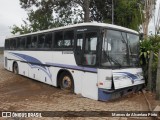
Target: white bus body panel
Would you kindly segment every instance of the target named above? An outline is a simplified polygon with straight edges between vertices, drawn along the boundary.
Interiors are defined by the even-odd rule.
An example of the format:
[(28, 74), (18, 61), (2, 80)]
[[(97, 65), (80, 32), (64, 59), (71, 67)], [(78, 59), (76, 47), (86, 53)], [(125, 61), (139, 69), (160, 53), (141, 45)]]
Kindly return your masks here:
[(21, 62), (17, 62), (19, 66), (19, 74), (22, 75), (27, 76), (28, 78), (29, 74), (29, 65), (25, 63)]
[[(114, 87), (114, 89), (119, 89), (133, 86), (141, 84), (144, 84), (145, 82), (144, 78), (143, 77), (143, 73), (141, 68), (128, 68), (124, 69), (118, 69), (114, 70), (100, 69), (98, 71), (98, 87), (101, 88), (106, 89), (110, 89), (112, 88), (110, 87)], [(113, 82), (113, 86), (112, 86), (112, 82)]]
[[(14, 61), (17, 61), (19, 68), (19, 74), (23, 75), (28, 77), (45, 83), (50, 85), (57, 86), (57, 76), (59, 71), (63, 69), (64, 70), (66, 70), (70, 72), (74, 80), (74, 92), (77, 94), (81, 94), (82, 96), (96, 100), (103, 100), (110, 99), (110, 97), (102, 97), (108, 95), (102, 90), (112, 89), (112, 81), (115, 89), (127, 88), (128, 87), (137, 85), (144, 84), (144, 80), (142, 74), (142, 69), (140, 68), (130, 68), (114, 70), (108, 69), (102, 69), (83, 67), (77, 66), (75, 61), (74, 54), (69, 54), (63, 53), (63, 51), (60, 52), (56, 51), (24, 51), (5, 51), (4, 53), (4, 57), (6, 57), (10, 60), (7, 60), (7, 65), (6, 69), (12, 71)], [(28, 63), (28, 62), (32, 62), (37, 63), (37, 65)], [(87, 70), (89, 71), (91, 72), (87, 72)]]
[(98, 69), (98, 87), (100, 88), (111, 89), (112, 81), (112, 70), (110, 69), (106, 70), (108, 69)]
[[(73, 69), (65, 68), (65, 66), (73, 66), (78, 67), (76, 64), (75, 59), (73, 54), (64, 54), (61, 50), (61, 52), (56, 51), (52, 52), (48, 51), (33, 51), (35, 52), (29, 51), (10, 51), (5, 51), (4, 56), (8, 57), (6, 58), (11, 58), (14, 60), (8, 60), (8, 67), (5, 69), (12, 71), (13, 63), (15, 60), (18, 64), (19, 68), (19, 74), (45, 83), (50, 85), (57, 86), (57, 76), (59, 71), (63, 69), (69, 71), (73, 77), (74, 81), (74, 92), (77, 94), (81, 94), (82, 96), (96, 100), (98, 100), (98, 96), (97, 77), (97, 73), (92, 73)], [(45, 67), (40, 65), (38, 64), (55, 65), (56, 67), (52, 66), (47, 67), (46, 65)], [(30, 60), (30, 62), (36, 62), (38, 63), (37, 65), (33, 64), (29, 64), (27, 60)], [(57, 67), (58, 66), (62, 66), (61, 67)], [(70, 59), (65, 59), (68, 58)], [(31, 61), (34, 60), (36, 61)], [(19, 62), (22, 61), (24, 62)]]
[[(66, 65), (64, 64), (69, 65), (76, 65), (77, 66), (75, 61), (75, 57), (74, 56), (73, 51), (54, 51), (53, 54), (53, 61), (55, 61), (51, 63), (62, 64), (63, 64)], [(69, 52), (72, 52), (72, 54), (69, 54)]]
[(127, 68), (129, 69), (114, 70), (113, 71), (113, 80), (115, 89), (118, 89), (132, 86), (140, 84), (144, 84), (145, 82), (144, 77), (143, 79), (142, 69), (140, 68), (133, 68), (131, 69)]
[(98, 100), (98, 94), (97, 79), (97, 75), (98, 74), (94, 73), (85, 72), (83, 76), (82, 83), (82, 95), (85, 97), (90, 98), (96, 100)]

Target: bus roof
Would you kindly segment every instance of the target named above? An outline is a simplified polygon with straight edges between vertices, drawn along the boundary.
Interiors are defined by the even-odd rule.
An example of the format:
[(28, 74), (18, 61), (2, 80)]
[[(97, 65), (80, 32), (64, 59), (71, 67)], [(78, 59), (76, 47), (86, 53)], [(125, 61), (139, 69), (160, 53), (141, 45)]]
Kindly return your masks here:
[(136, 34), (138, 34), (138, 32), (134, 30), (130, 29), (120, 26), (110, 24), (102, 23), (93, 23), (89, 22), (87, 23), (82, 23), (71, 25), (69, 25), (61, 27), (50, 29), (40, 31), (26, 34), (19, 35), (15, 35), (10, 37), (7, 37), (7, 39), (12, 38), (25, 36), (29, 35), (33, 35), (36, 34), (49, 32), (63, 29), (72, 28), (76, 27), (91, 26), (102, 27), (106, 28), (110, 28), (129, 32)]

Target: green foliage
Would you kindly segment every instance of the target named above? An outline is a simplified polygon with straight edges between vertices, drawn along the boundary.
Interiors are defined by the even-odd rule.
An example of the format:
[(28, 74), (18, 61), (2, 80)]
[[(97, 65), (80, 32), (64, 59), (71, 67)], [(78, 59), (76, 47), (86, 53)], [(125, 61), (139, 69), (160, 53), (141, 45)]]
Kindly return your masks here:
[(24, 24), (25, 25), (21, 25), (21, 27), (19, 27), (15, 25), (14, 24), (12, 28), (11, 26), (12, 31), (10, 32), (13, 34), (20, 33), (18, 34), (23, 34), (30, 33), (32, 31), (30, 26), (24, 21), (23, 20)]
[(112, 17), (111, 17), (112, 15), (112, 8), (111, 10), (112, 6), (112, 1), (110, 0), (90, 0), (90, 9), (91, 21), (103, 22), (110, 23), (111, 23), (112, 19), (111, 21)]
[[(20, 4), (23, 9), (27, 11), (28, 15), (28, 17), (24, 24), (19, 27), (15, 25), (12, 28), (12, 33), (14, 34), (18, 32), (21, 34), (21, 33), (25, 33), (29, 31), (32, 32), (51, 28), (56, 27), (72, 24), (84, 22), (85, 10), (86, 6), (85, 5), (85, 1), (83, 0), (20, 0)], [(141, 23), (141, 15), (139, 7), (140, 3), (143, 10), (143, 4), (140, 2), (144, 0), (113, 0), (114, 2), (114, 22), (115, 24), (136, 30), (138, 30), (139, 26)], [(112, 1), (110, 0), (89, 0), (90, 4), (89, 8), (90, 14), (90, 21), (95, 21), (100, 22), (111, 23), (112, 19)]]
[[(16, 34), (16, 33), (23, 34), (27, 33), (32, 32), (43, 30), (66, 25), (71, 24), (82, 22), (82, 17), (78, 17), (83, 15), (82, 11), (78, 8), (78, 3), (77, 5), (78, 0), (64, 0), (55, 1), (51, 0), (46, 1), (44, 0), (20, 0), (20, 4), (22, 8), (26, 10), (28, 14), (28, 18), (26, 20), (22, 20), (24, 21), (24, 25), (18, 26), (14, 25), (10, 28), (12, 29), (11, 33)], [(74, 6), (74, 10), (73, 8)], [(54, 17), (53, 15), (54, 13)]]
[[(142, 0), (113, 0), (114, 4), (114, 24), (129, 28), (139, 31), (139, 27), (141, 23), (142, 24), (143, 13), (144, 12), (140, 11), (140, 6), (142, 10), (144, 6)], [(112, 0), (89, 0), (91, 1), (90, 3), (91, 17), (91, 21), (95, 21), (108, 23), (112, 23)]]
[(127, 27), (128, 28), (135, 29), (133, 30), (138, 30), (139, 26), (141, 23), (141, 15), (139, 7), (137, 3), (141, 2), (138, 0), (117, 0), (119, 1), (115, 2), (115, 24)]
[(56, 5), (55, 10), (54, 8), (56, 15), (57, 15), (55, 19), (57, 20), (55, 21), (59, 21), (61, 24), (66, 25), (80, 23), (84, 21), (81, 19), (85, 19), (81, 16), (83, 16), (82, 10), (80, 8), (80, 1), (76, 0), (61, 0), (57, 2)]
[(160, 36), (156, 35), (155, 36), (151, 36), (140, 42), (140, 62), (143, 68), (144, 73), (145, 77), (145, 79), (147, 79), (148, 73), (148, 69), (150, 56), (150, 52), (153, 51), (154, 55), (153, 56), (152, 71), (154, 73), (152, 77), (153, 77), (154, 81), (156, 79), (156, 75), (155, 73), (157, 72), (158, 60), (158, 52), (160, 48)]
[(150, 52), (153, 51), (154, 53), (154, 57), (157, 58), (158, 56), (158, 52), (160, 48), (160, 36), (156, 35), (157, 36), (151, 36), (144, 40), (140, 42), (140, 57), (145, 59), (141, 61), (141, 64), (146, 63), (144, 64), (148, 64), (149, 60)]
[(54, 5), (57, 4), (50, 0), (46, 1), (42, 0), (41, 1), (37, 0), (20, 0), (20, 3), (21, 7), (27, 11), (28, 17), (26, 20), (23, 20), (24, 24), (25, 25), (21, 25), (20, 27), (16, 25), (14, 25), (10, 28), (12, 29), (11, 33), (16, 34), (16, 33), (23, 34), (27, 33), (34, 32), (42, 30), (49, 29), (55, 27), (63, 26), (63, 24), (58, 21), (59, 20), (54, 19), (53, 15)]

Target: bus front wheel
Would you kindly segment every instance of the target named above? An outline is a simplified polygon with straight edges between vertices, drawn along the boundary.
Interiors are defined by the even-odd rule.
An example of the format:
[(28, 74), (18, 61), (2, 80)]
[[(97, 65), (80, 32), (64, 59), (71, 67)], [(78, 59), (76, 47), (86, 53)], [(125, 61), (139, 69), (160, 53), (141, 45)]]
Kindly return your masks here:
[(59, 81), (60, 79), (60, 87), (62, 90), (66, 90), (72, 92), (73, 94), (74, 90), (74, 85), (72, 76), (66, 72), (63, 72), (61, 75)]
[(18, 74), (19, 72), (18, 65), (16, 61), (13, 65), (13, 73)]

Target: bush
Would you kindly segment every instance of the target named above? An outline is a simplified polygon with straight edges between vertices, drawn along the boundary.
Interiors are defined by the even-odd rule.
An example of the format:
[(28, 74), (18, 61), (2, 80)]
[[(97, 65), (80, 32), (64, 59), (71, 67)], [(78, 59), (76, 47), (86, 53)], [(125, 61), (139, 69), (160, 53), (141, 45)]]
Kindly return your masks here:
[(144, 72), (144, 76), (147, 84), (148, 78), (148, 68), (149, 64), (150, 56), (151, 51), (153, 51), (154, 55), (153, 56), (152, 71), (153, 75), (152, 73), (152, 81), (153, 79), (152, 84), (153, 82), (152, 86), (152, 90), (155, 91), (155, 83), (157, 70), (158, 60), (158, 52), (160, 48), (160, 36), (156, 35), (157, 36), (151, 36), (146, 39), (145, 39), (142, 41), (140, 41), (140, 63), (142, 66)]

